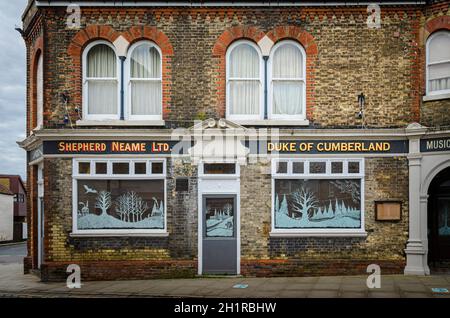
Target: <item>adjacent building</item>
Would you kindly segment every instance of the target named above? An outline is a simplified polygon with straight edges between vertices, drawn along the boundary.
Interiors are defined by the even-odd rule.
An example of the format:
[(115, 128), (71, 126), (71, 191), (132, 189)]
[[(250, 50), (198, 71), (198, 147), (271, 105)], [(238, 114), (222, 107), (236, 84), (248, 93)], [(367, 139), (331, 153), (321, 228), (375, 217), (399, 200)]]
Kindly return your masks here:
[(178, 277), (212, 274), (240, 274), (248, 276), (365, 274), (368, 264), (378, 264), (382, 272), (424, 275), (448, 265), (450, 244), (450, 1), (392, 1), (375, 5), (342, 1), (277, 2), (205, 1), (89, 1), (67, 2), (30, 1), (23, 15), (23, 35), (27, 48), (27, 138), (18, 144), (28, 152), (28, 198), (29, 242), (24, 271), (39, 270), (43, 280), (64, 279), (68, 264), (80, 264), (82, 279), (108, 279)]
[(3, 213), (8, 214), (8, 220), (11, 219), (13, 223), (8, 222), (3, 224), (13, 235), (10, 241), (21, 241), (27, 238), (27, 209), (26, 200), (27, 196), (25, 184), (19, 175), (4, 175), (0, 174), (0, 185), (5, 189), (4, 194), (13, 194), (13, 204), (11, 209), (9, 205), (3, 206), (4, 210)]

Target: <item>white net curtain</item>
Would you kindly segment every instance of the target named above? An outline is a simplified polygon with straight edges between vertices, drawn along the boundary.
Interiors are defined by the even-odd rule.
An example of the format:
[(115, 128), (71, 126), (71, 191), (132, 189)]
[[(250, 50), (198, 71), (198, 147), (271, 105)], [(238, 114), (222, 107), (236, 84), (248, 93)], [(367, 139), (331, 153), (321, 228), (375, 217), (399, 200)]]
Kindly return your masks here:
[(429, 91), (432, 92), (450, 90), (450, 32), (446, 31), (441, 31), (432, 36), (429, 43), (428, 52), (429, 53), (428, 60), (428, 69)]
[(293, 44), (287, 43), (277, 48), (274, 53), (272, 59), (272, 90), (273, 94), (272, 99), (272, 113), (275, 115), (301, 115), (302, 111), (304, 78), (303, 69), (303, 58), (302, 53), (298, 47)]
[(86, 78), (88, 85), (88, 113), (92, 115), (112, 115), (117, 114), (118, 106), (117, 102), (118, 96), (117, 62), (117, 58), (115, 53), (112, 48), (105, 44), (98, 44), (89, 51), (87, 59), (87, 78)]
[(162, 98), (161, 93), (161, 58), (157, 49), (148, 43), (140, 45), (133, 50), (130, 63), (130, 78), (131, 100), (131, 115), (161, 115), (161, 102)]
[(260, 79), (260, 58), (255, 48), (249, 44), (243, 43), (235, 47), (232, 51), (229, 58), (229, 74), (228, 78), (229, 92), (229, 111), (231, 115), (258, 115), (260, 111), (261, 80)]

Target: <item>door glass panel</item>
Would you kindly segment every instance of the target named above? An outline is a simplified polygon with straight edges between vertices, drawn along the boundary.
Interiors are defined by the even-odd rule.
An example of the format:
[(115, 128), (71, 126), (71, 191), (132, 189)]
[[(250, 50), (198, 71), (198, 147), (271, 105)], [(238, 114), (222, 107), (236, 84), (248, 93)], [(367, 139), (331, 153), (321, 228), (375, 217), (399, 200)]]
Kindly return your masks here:
[(234, 198), (206, 198), (205, 202), (206, 206), (205, 210), (206, 214), (205, 216), (206, 230), (206, 237), (234, 237)]
[(450, 236), (450, 198), (442, 198), (438, 199), (438, 230), (439, 236)]

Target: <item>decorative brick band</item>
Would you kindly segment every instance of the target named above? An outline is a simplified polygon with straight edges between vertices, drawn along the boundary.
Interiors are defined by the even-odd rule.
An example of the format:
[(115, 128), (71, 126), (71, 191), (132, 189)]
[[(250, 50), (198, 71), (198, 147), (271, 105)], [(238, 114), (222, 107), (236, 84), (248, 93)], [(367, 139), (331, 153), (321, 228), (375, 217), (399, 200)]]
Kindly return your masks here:
[(112, 43), (121, 35), (131, 44), (141, 40), (148, 40), (154, 42), (161, 49), (162, 57), (162, 92), (163, 118), (166, 119), (170, 111), (171, 91), (172, 82), (171, 77), (171, 58), (174, 53), (173, 48), (167, 36), (155, 27), (143, 26), (135, 26), (124, 32), (118, 32), (110, 26), (104, 25), (89, 25), (84, 29), (80, 30), (72, 39), (67, 51), (69, 56), (71, 56), (73, 65), (73, 72), (67, 74), (68, 78), (68, 82), (73, 83), (73, 88), (71, 101), (77, 105), (81, 105), (82, 101), (82, 53), (84, 48), (91, 42), (97, 40), (105, 40)]
[[(263, 31), (253, 26), (237, 26), (225, 30), (219, 37), (213, 47), (212, 56), (217, 60), (216, 75), (214, 82), (217, 99), (217, 112), (220, 117), (225, 117), (226, 109), (226, 51), (230, 44), (239, 39), (247, 39), (257, 43), (266, 35)], [(267, 35), (274, 43), (284, 39), (291, 39), (300, 43), (304, 48), (306, 52), (306, 109), (307, 117), (310, 121), (313, 117), (314, 95), (314, 78), (315, 65), (318, 53), (318, 47), (313, 36), (306, 31), (296, 26), (280, 26), (268, 32)]]

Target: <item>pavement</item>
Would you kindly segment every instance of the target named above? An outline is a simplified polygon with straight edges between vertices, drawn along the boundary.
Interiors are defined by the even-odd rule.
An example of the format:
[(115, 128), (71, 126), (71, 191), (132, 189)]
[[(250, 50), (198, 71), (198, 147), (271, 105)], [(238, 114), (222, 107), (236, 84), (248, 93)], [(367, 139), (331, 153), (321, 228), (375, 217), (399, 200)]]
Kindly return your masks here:
[[(171, 279), (116, 281), (83, 282), (80, 289), (69, 289), (64, 282), (43, 283), (37, 276), (31, 274), (23, 275), (23, 265), (16, 261), (23, 253), (23, 246), (19, 245), (15, 246), (0, 246), (0, 297), (87, 297), (91, 298), (118, 297), (172, 297), (176, 298), (189, 297), (238, 298), (371, 298), (450, 298), (450, 293), (434, 293), (431, 288), (447, 288), (450, 292), (450, 275), (415, 276), (393, 275), (381, 275), (381, 288), (369, 289), (366, 284), (367, 276), (302, 277), (251, 278), (235, 277), (223, 277), (184, 279)], [(249, 285), (245, 288), (234, 288), (236, 284)]]

